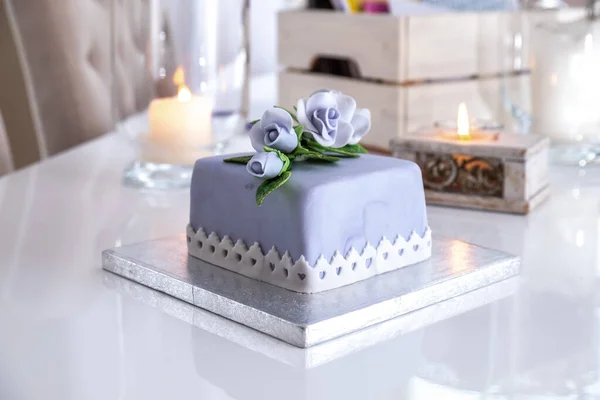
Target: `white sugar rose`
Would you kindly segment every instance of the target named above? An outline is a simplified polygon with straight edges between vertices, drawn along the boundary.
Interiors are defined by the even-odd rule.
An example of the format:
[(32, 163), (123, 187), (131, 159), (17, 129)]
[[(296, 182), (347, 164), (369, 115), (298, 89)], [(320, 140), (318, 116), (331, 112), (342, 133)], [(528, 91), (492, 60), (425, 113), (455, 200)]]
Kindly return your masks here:
[(371, 125), (371, 117), (369, 109), (357, 109), (355, 100), (351, 97), (336, 91), (324, 90), (315, 93), (306, 100), (300, 99), (297, 104), (297, 116), (299, 121), (305, 129), (320, 145), (335, 148), (341, 148), (348, 144), (357, 144), (369, 130)]
[(273, 107), (264, 112), (261, 119), (256, 123), (252, 127), (249, 134), (252, 145), (257, 152), (262, 152), (266, 146), (279, 150), (285, 153), (292, 153), (298, 144), (298, 138), (293, 128), (293, 120), (291, 116), (287, 111)]

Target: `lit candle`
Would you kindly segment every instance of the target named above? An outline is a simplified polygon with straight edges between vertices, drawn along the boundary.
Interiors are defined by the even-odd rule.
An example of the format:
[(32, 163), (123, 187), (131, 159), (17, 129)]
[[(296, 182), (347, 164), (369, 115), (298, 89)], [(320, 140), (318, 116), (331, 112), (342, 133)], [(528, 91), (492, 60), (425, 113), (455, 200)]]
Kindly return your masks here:
[(209, 98), (194, 95), (186, 85), (183, 69), (178, 68), (174, 75), (173, 80), (178, 87), (178, 93), (176, 97), (154, 99), (149, 106), (149, 114), (150, 130), (147, 144), (150, 148), (145, 153), (143, 158), (147, 161), (162, 163), (172, 163), (189, 164), (195, 162), (193, 154), (198, 149), (211, 143), (211, 125), (212, 103)]
[(465, 103), (460, 103), (459, 106), (457, 116), (457, 132), (459, 139), (466, 140), (470, 139), (471, 137), (468, 112)]
[(390, 143), (395, 156), (415, 162), (421, 168), (427, 203), (433, 204), (525, 214), (549, 196), (547, 161), (549, 140), (543, 136), (517, 134), (501, 131), (497, 124), (469, 119), (467, 108), (462, 102), (458, 109), (456, 121), (438, 124), (433, 127), (425, 127), (414, 133), (397, 137)]
[(444, 139), (466, 141), (492, 141), (497, 139), (498, 133), (497, 131), (488, 129), (471, 122), (466, 105), (461, 102), (458, 107), (457, 118), (455, 127), (450, 124), (437, 124), (439, 136)]

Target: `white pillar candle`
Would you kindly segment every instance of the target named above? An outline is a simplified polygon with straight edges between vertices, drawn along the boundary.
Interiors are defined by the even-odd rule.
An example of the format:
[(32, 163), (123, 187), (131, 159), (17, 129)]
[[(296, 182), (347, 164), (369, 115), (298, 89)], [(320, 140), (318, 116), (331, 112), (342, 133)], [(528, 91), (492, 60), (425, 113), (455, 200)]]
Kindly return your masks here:
[(149, 107), (149, 114), (150, 130), (143, 157), (144, 160), (159, 163), (169, 163), (190, 164), (194, 162), (193, 155), (203, 146), (208, 146), (212, 142), (211, 124), (212, 104), (210, 98), (193, 95), (185, 85), (180, 85), (177, 97), (161, 98), (153, 100)]

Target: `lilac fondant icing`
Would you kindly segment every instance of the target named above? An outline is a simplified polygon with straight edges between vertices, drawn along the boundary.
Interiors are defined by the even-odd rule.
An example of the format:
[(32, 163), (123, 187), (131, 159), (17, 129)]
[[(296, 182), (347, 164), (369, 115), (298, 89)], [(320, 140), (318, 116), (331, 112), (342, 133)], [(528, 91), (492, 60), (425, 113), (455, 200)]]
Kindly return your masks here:
[(295, 164), (290, 181), (266, 197), (261, 207), (257, 206), (255, 199), (256, 188), (262, 183), (261, 179), (251, 176), (243, 165), (224, 163), (223, 159), (233, 155), (199, 159), (194, 166), (191, 188), (190, 223), (193, 229), (203, 228), (208, 233), (214, 232), (221, 237), (228, 236), (235, 242), (240, 239), (249, 246), (257, 242), (265, 254), (274, 246), (281, 255), (287, 251), (294, 260), (303, 255), (309, 263), (315, 263), (322, 254), (328, 260), (338, 251), (344, 256), (352, 248), (361, 251), (368, 242), (375, 247), (384, 236), (393, 241), (399, 234), (407, 239), (413, 231), (422, 236), (428, 227), (421, 171), (414, 162), (367, 154), (355, 159), (344, 159), (334, 164), (314, 164), (305, 162)]

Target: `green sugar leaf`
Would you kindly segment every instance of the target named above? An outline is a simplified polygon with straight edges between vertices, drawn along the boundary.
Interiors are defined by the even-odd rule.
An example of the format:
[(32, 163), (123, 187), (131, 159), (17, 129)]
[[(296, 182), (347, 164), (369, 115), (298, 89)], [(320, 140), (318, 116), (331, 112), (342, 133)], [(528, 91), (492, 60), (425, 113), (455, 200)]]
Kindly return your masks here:
[(286, 155), (282, 153), (278, 153), (280, 158), (283, 162), (283, 166), (281, 171), (280, 174), (289, 170), (291, 166), (291, 162), (290, 158)]
[(299, 144), (292, 154), (293, 156), (298, 157), (311, 152), (311, 151), (306, 149), (300, 144)]
[(308, 160), (326, 162), (336, 162), (340, 160), (340, 158), (335, 156), (328, 155), (316, 152), (307, 152), (301, 156)]
[(343, 150), (343, 148), (333, 148), (320, 145), (318, 142), (310, 138), (306, 143), (306, 147), (316, 152), (323, 153), (333, 153), (339, 156), (350, 158), (354, 158), (359, 157), (359, 154), (348, 151)]
[(359, 154), (343, 150), (342, 148), (331, 148), (327, 147), (326, 150), (327, 152), (334, 153), (339, 156), (341, 156), (349, 158), (356, 158), (360, 156)]
[(304, 142), (305, 142), (306, 147), (311, 147), (322, 151), (326, 151), (327, 147), (321, 145), (315, 140), (311, 138), (306, 138)]
[(251, 127), (252, 126), (261, 121), (259, 120), (261, 119), (257, 119), (255, 120), (250, 122)]
[(289, 113), (292, 118), (296, 123), (299, 123), (298, 119), (295, 113), (291, 112), (285, 108), (280, 106), (275, 106), (273, 107), (281, 109)]
[(341, 148), (341, 150), (352, 153), (359, 154), (368, 154), (368, 152), (364, 147), (359, 144), (349, 144)]
[(258, 206), (261, 206), (264, 200), (268, 195), (287, 182), (291, 176), (291, 172), (286, 171), (277, 177), (270, 179), (266, 180), (257, 188), (256, 195), (256, 202)]
[(298, 125), (294, 127), (294, 130), (298, 138), (299, 142), (302, 140), (302, 136), (304, 132), (304, 126), (302, 125)]
[(227, 163), (246, 164), (249, 162), (252, 157), (251, 155), (249, 156), (242, 156), (225, 159), (223, 161)]

